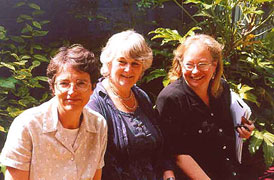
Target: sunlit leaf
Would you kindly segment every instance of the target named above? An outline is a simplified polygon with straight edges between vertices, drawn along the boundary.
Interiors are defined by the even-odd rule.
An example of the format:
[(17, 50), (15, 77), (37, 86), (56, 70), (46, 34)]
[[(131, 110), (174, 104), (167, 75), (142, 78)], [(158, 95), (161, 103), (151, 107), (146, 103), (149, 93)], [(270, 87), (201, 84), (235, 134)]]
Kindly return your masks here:
[(40, 29), (41, 29), (41, 25), (38, 21), (34, 21), (32, 22), (33, 26), (34, 26)]
[(14, 62), (14, 64), (18, 65), (23, 66), (29, 61), (26, 60), (22, 60), (18, 62)]
[(2, 132), (6, 132), (4, 128), (5, 127), (0, 126), (0, 131)]
[(40, 80), (46, 82), (48, 82), (48, 77), (44, 76), (36, 76), (35, 79)]
[(34, 57), (36, 59), (40, 60), (41, 61), (48, 62), (49, 60), (44, 56), (39, 54), (35, 54)]
[(33, 36), (40, 37), (40, 36), (44, 36), (48, 34), (48, 31), (42, 31), (34, 30), (33, 32)]
[(34, 3), (29, 3), (29, 5), (28, 3), (29, 7), (34, 8), (32, 9), (40, 10), (40, 6)]
[(250, 153), (252, 154), (256, 154), (255, 153), (259, 148), (263, 141), (263, 134), (257, 130), (254, 130), (254, 134), (251, 138), (250, 143), (248, 148)]
[(15, 67), (11, 64), (10, 63), (0, 62), (0, 65), (2, 65), (14, 71), (15, 71)]

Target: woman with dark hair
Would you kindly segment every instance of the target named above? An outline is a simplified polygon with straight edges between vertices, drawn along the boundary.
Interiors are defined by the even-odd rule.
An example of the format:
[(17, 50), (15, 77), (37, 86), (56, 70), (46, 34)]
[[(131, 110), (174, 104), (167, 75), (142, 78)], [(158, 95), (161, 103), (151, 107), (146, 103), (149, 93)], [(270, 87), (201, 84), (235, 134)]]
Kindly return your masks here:
[[(158, 96), (156, 104), (160, 115), (160, 125), (165, 141), (164, 150), (167, 157), (171, 159), (187, 177), (191, 179), (204, 180), (209, 179), (218, 180), (239, 179), (238, 164), (236, 157), (235, 144), (235, 135), (234, 126), (230, 109), (230, 90), (228, 85), (221, 77), (223, 73), (222, 50), (222, 46), (213, 38), (207, 35), (201, 34), (188, 37), (174, 52), (174, 58), (172, 67), (169, 74), (172, 83), (163, 89)], [(249, 138), (254, 127), (253, 123), (243, 118), (243, 125), (246, 127), (239, 127), (237, 130), (241, 138)], [(175, 178), (171, 167), (166, 167), (165, 176), (164, 180), (174, 180)]]
[(49, 180), (75, 180), (86, 179), (101, 180), (101, 170), (104, 165), (104, 153), (106, 148), (107, 132), (107, 126), (104, 118), (98, 113), (89, 109), (84, 108), (87, 103), (97, 81), (98, 75), (98, 62), (92, 53), (80, 45), (74, 45), (68, 48), (62, 47), (55, 57), (51, 59), (47, 69), (47, 74), (50, 87), (53, 93), (54, 97), (50, 100), (37, 107), (31, 108), (25, 111), (14, 120), (10, 128), (6, 142), (1, 154), (1, 163), (7, 167), (5, 175), (5, 180), (36, 180), (40, 179)]
[(135, 85), (146, 69), (150, 67), (152, 63), (152, 51), (148, 46), (143, 37), (139, 34), (132, 30), (128, 30), (113, 35), (108, 41), (102, 51), (100, 59), (102, 63), (101, 73), (103, 77), (97, 85), (92, 96), (87, 106), (103, 115), (107, 121), (108, 127), (108, 142), (105, 159), (106, 165), (103, 169), (103, 174), (102, 179), (107, 180), (156, 180), (161, 179), (161, 174), (156, 165), (156, 161), (161, 150), (162, 138), (161, 134), (156, 123), (156, 116), (149, 98), (145, 92)]

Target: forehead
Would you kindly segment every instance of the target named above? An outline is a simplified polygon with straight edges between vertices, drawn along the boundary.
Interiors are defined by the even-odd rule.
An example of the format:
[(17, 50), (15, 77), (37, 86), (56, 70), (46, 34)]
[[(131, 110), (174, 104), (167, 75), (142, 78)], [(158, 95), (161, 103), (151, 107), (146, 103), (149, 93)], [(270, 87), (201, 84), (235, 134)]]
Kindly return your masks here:
[(122, 60), (122, 61), (131, 62), (142, 63), (142, 61), (131, 58), (124, 57), (121, 57), (117, 58), (117, 61)]
[(56, 75), (56, 80), (77, 80), (79, 79), (88, 80), (90, 79), (90, 75), (88, 73), (81, 71), (78, 70), (74, 68), (70, 65), (64, 65)]
[(183, 60), (184, 62), (189, 61), (198, 61), (196, 62), (205, 61), (212, 61), (212, 57), (210, 51), (209, 51), (207, 46), (200, 42), (195, 42), (191, 44), (186, 48), (186, 49), (183, 56)]

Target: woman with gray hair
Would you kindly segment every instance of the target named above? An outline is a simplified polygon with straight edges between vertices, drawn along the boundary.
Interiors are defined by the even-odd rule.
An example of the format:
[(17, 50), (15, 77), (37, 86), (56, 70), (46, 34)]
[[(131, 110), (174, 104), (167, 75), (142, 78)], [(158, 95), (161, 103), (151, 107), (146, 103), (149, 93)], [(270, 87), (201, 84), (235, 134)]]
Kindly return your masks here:
[(149, 48), (142, 35), (139, 34), (132, 30), (128, 30), (116, 34), (111, 37), (102, 51), (100, 59), (102, 64), (101, 73), (104, 77), (99, 80), (87, 106), (103, 115), (107, 121), (108, 127), (108, 144), (105, 159), (106, 165), (103, 171), (103, 175), (102, 179), (112, 180), (152, 180), (161, 179), (156, 166), (157, 155), (162, 145), (162, 137), (160, 132), (156, 123), (156, 115), (153, 109), (151, 101), (145, 92), (135, 85), (137, 81), (141, 78), (145, 70), (151, 66), (153, 57), (151, 48)]

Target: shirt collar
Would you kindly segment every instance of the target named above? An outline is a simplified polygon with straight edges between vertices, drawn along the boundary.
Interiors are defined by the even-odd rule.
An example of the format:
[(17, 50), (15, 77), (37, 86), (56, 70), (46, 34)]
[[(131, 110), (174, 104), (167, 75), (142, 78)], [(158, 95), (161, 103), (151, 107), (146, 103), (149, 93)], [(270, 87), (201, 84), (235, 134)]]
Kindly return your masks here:
[[(43, 111), (47, 111), (44, 113), (43, 120), (43, 133), (47, 133), (57, 131), (58, 129), (58, 121), (59, 121), (58, 117), (57, 102), (57, 98), (55, 97), (41, 106), (42, 110)], [(83, 111), (83, 120), (80, 126), (80, 129), (83, 128), (92, 133), (97, 133), (98, 130), (97, 129), (99, 128), (96, 120), (98, 117), (97, 113), (92, 110), (90, 110), (86, 108), (84, 108)]]

